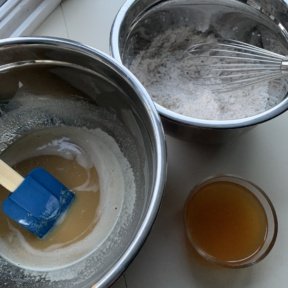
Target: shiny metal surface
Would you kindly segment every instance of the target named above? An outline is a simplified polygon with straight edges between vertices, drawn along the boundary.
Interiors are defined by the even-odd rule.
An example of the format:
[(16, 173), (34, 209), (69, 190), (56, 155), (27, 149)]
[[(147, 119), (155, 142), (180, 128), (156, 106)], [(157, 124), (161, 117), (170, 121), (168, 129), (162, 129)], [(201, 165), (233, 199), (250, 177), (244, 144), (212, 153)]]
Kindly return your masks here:
[(288, 61), (282, 61), (281, 65), (281, 69), (284, 71), (288, 71)]
[[(230, 35), (233, 39), (253, 44), (253, 35), (248, 31), (252, 31), (256, 20), (263, 24), (272, 34), (279, 36), (287, 48), (288, 35), (287, 31), (288, 25), (288, 6), (284, 1), (256, 0), (241, 1), (233, 0), (221, 0), (213, 1), (205, 0), (201, 1), (193, 0), (164, 1), (154, 0), (127, 0), (122, 7), (116, 17), (111, 31), (110, 40), (111, 52), (114, 58), (129, 67), (129, 63), (135, 54), (145, 48), (151, 40), (156, 35), (163, 32), (169, 27), (176, 27), (188, 25), (197, 27), (199, 25), (204, 23), (205, 19), (209, 19), (212, 29), (216, 27), (219, 33), (225, 35)], [(268, 120), (273, 118), (286, 111), (288, 107), (288, 100), (286, 96), (282, 101), (271, 109), (257, 115), (242, 119), (217, 121), (211, 120), (203, 120), (185, 116), (175, 113), (156, 103), (156, 107), (162, 118), (163, 123), (167, 132), (177, 137), (188, 139), (194, 139), (201, 136), (205, 139), (216, 139), (221, 141), (232, 134), (239, 134), (241, 130)], [(231, 31), (232, 27), (237, 27), (237, 31)]]
[[(121, 147), (123, 153), (130, 163), (135, 173), (136, 197), (135, 207), (131, 221), (119, 239), (113, 243), (106, 254), (102, 256), (101, 251), (96, 250), (84, 259), (71, 266), (54, 271), (47, 271), (31, 273), (25, 269), (17, 267), (0, 257), (1, 274), (0, 279), (1, 287), (65, 288), (96, 287), (107, 287), (123, 272), (140, 248), (149, 232), (157, 213), (160, 203), (166, 176), (166, 149), (162, 125), (157, 112), (148, 94), (139, 82), (127, 69), (105, 54), (76, 42), (61, 39), (41, 37), (29, 37), (4, 40), (0, 40), (0, 67), (1, 71), (0, 80), (0, 107), (5, 108), (13, 98), (20, 82), (16, 75), (25, 75), (31, 67), (52, 67), (49, 82), (56, 85), (60, 81), (80, 91), (83, 98), (98, 107), (103, 107), (115, 112), (129, 136), (127, 139), (121, 140), (121, 132), (116, 131), (114, 137)], [(38, 79), (29, 82), (29, 91), (41, 97), (41, 93), (56, 93), (53, 97), (58, 97), (59, 91), (54, 87), (46, 87), (38, 84)], [(17, 123), (19, 133), (29, 133), (28, 123)], [(72, 270), (78, 271), (76, 276), (56, 280), (59, 275), (70, 275)], [(126, 145), (126, 140), (135, 143), (133, 151)], [(0, 109), (0, 129), (3, 124), (1, 117), (5, 117), (5, 112)], [(10, 139), (6, 144), (2, 138), (1, 147), (11, 144)], [(104, 124), (99, 118), (99, 127)], [(29, 107), (30, 102), (23, 105)], [(50, 125), (55, 125), (50, 121)]]

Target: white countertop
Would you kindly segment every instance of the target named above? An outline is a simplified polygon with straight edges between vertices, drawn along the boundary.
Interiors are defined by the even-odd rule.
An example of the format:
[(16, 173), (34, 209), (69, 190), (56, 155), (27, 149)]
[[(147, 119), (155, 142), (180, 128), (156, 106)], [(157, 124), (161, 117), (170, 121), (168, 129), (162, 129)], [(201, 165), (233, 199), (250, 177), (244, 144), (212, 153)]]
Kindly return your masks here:
[[(288, 157), (287, 153), (288, 141), (288, 112), (278, 118), (258, 126), (239, 138), (219, 147), (211, 147), (183, 142), (167, 136), (168, 152), (168, 181), (160, 211), (150, 235), (136, 258), (121, 278), (114, 284), (113, 288), (171, 288), (182, 287), (221, 288), (226, 287), (231, 288), (238, 287), (281, 288), (287, 287), (288, 279), (288, 231), (287, 227), (288, 213)], [(227, 173), (241, 176), (257, 184), (268, 194), (276, 209), (279, 222), (279, 231), (276, 243), (268, 257), (258, 264), (249, 268), (234, 270), (210, 267), (195, 261), (189, 254), (187, 247), (183, 224), (183, 206), (189, 192), (196, 183), (209, 176), (222, 173)], [(45, 35), (69, 38), (92, 46), (108, 53), (109, 49), (109, 33), (112, 22), (117, 12), (124, 0), (66, 0), (56, 9), (34, 33), (34, 35)]]

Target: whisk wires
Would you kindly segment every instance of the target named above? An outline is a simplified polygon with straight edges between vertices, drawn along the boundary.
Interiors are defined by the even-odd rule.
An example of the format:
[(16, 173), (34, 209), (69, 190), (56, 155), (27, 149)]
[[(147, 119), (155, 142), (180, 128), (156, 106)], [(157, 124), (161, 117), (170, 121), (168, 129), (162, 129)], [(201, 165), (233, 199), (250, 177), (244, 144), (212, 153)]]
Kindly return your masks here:
[(187, 51), (191, 62), (190, 66), (191, 70), (186, 72), (195, 84), (212, 86), (216, 90), (228, 91), (234, 89), (244, 87), (265, 81), (269, 81), (283, 77), (288, 74), (288, 57), (248, 44), (239, 41), (231, 40), (226, 40), (221, 42), (205, 43), (196, 44), (190, 47)]

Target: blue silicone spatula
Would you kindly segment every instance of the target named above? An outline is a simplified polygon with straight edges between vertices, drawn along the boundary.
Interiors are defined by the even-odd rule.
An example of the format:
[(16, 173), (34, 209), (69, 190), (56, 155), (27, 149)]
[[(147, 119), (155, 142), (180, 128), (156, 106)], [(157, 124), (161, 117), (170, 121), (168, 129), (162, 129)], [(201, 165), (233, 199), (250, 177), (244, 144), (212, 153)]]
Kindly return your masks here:
[(0, 159), (0, 184), (12, 193), (3, 201), (2, 206), (3, 212), (10, 218), (40, 238), (46, 235), (56, 223), (59, 218), (68, 208), (76, 195), (67, 188), (53, 176), (42, 168), (37, 168), (33, 170), (24, 178), (17, 172)]

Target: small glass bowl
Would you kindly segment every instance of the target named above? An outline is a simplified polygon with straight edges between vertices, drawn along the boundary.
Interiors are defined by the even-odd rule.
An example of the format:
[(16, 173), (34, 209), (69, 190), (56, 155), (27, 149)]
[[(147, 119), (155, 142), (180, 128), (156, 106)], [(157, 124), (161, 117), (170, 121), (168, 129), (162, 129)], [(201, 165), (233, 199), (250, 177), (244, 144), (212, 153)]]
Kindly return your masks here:
[[(266, 194), (256, 185), (244, 179), (234, 176), (226, 175), (208, 178), (194, 187), (187, 200), (185, 206), (184, 217), (186, 232), (190, 243), (197, 253), (209, 262), (222, 266), (232, 268), (243, 268), (254, 264), (266, 257), (273, 247), (277, 237), (278, 225), (276, 213), (272, 203)], [(236, 259), (226, 260), (220, 259), (208, 252), (195, 241), (195, 236), (191, 232), (189, 227), (190, 223), (189, 217), (190, 213), (189, 206), (194, 199), (193, 197), (202, 189), (208, 185), (220, 183), (219, 182), (231, 183), (242, 187), (253, 196), (262, 207), (266, 216), (266, 231), (263, 243), (255, 252), (247, 257), (235, 260)], [(211, 207), (207, 208), (211, 210)]]

